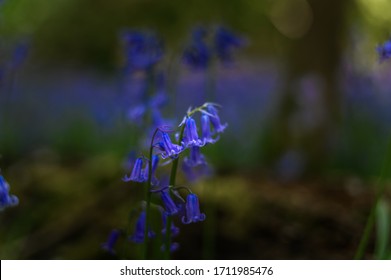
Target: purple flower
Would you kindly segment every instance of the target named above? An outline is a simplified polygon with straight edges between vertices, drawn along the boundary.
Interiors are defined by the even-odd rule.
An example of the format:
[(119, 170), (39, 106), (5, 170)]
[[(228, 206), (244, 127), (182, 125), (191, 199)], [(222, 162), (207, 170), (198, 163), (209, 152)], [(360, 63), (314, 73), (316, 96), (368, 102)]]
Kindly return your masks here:
[(210, 60), (211, 54), (205, 42), (204, 43), (204, 38), (206, 34), (206, 29), (199, 27), (194, 30), (192, 36), (192, 41), (190, 45), (185, 49), (183, 56), (183, 60), (185, 64), (196, 70), (202, 70), (207, 68), (209, 64)]
[(178, 209), (175, 203), (171, 197), (169, 191), (166, 190), (161, 192), (160, 196), (162, 200), (165, 207), (166, 213), (169, 215), (174, 215), (178, 213)]
[(210, 128), (210, 118), (208, 115), (204, 114), (203, 114), (201, 118), (201, 122), (202, 136), (201, 140), (203, 141), (204, 145), (210, 143), (208, 144), (213, 144), (219, 140), (219, 136), (218, 136), (215, 138), (212, 137), (212, 134)]
[(203, 146), (204, 144), (203, 142), (198, 136), (196, 123), (194, 119), (190, 117), (188, 117), (185, 122), (184, 136), (183, 139), (182, 144), (184, 148), (187, 148), (195, 146)]
[(190, 152), (189, 156), (184, 158), (184, 164), (188, 165), (190, 167), (194, 167), (200, 165), (206, 165), (207, 163), (205, 159), (204, 155), (202, 155), (200, 151), (200, 147), (196, 146), (194, 146), (190, 148)]
[(146, 181), (143, 173), (144, 173), (142, 169), (143, 163), (143, 159), (144, 158), (140, 157), (136, 159), (131, 175), (128, 177), (126, 174), (122, 181), (129, 182), (127, 181), (141, 182), (139, 183), (144, 182)]
[(225, 28), (220, 26), (221, 27), (218, 27), (215, 33), (215, 47), (217, 55), (222, 62), (230, 62), (232, 59), (232, 51), (237, 48), (243, 47), (245, 44), (244, 40), (242, 38), (238, 37), (232, 33), (232, 32)]
[[(166, 234), (167, 218), (168, 216), (166, 212), (162, 212), (162, 221), (163, 227), (161, 232), (163, 236), (164, 235)], [(180, 229), (179, 228), (175, 226), (173, 221), (171, 221), (171, 237), (174, 237), (178, 235), (180, 231)]]
[(16, 206), (19, 202), (18, 198), (14, 195), (10, 195), (9, 192), (9, 188), (10, 190), (9, 184), (7, 183), (2, 175), (0, 175), (0, 211), (8, 207)]
[[(174, 242), (170, 244), (170, 252), (173, 252), (179, 249), (180, 245), (178, 244), (180, 243)], [(161, 251), (165, 251), (165, 245), (164, 243), (161, 247)]]
[[(144, 234), (146, 223), (146, 212), (144, 211), (142, 211), (139, 216), (138, 220), (137, 220), (135, 229), (134, 234), (129, 237), (129, 240), (134, 242), (137, 243), (143, 243), (144, 241)], [(154, 238), (156, 235), (152, 230), (148, 230), (148, 238)]]
[(174, 158), (176, 158), (184, 149), (182, 146), (178, 145), (172, 143), (170, 138), (168, 134), (165, 132), (161, 132), (161, 138), (162, 138), (161, 142), (158, 143), (158, 147), (161, 151), (161, 154), (160, 154), (163, 159), (165, 159), (169, 157)]
[(199, 203), (198, 197), (195, 194), (191, 193), (187, 196), (186, 203), (186, 216), (182, 217), (182, 222), (185, 224), (193, 223), (197, 222), (204, 221), (206, 217), (205, 214), (200, 212)]
[(208, 105), (207, 110), (211, 115), (210, 118), (210, 122), (211, 122), (213, 127), (214, 127), (215, 132), (220, 133), (222, 133), (228, 125), (226, 124), (222, 125), (216, 109), (215, 106), (211, 105)]
[(382, 44), (377, 47), (377, 51), (379, 56), (379, 61), (382, 62), (387, 59), (391, 58), (391, 39), (389, 39), (389, 40)]
[(101, 245), (102, 249), (113, 255), (115, 255), (114, 247), (122, 231), (115, 229), (111, 231), (106, 242)]
[(158, 62), (160, 61), (163, 55), (163, 49), (161, 41), (154, 35), (146, 32), (142, 33), (143, 32), (130, 31), (132, 32), (124, 32), (122, 35), (122, 39), (125, 49), (126, 61), (127, 65), (126, 68), (128, 71), (139, 70), (145, 70), (150, 68)]

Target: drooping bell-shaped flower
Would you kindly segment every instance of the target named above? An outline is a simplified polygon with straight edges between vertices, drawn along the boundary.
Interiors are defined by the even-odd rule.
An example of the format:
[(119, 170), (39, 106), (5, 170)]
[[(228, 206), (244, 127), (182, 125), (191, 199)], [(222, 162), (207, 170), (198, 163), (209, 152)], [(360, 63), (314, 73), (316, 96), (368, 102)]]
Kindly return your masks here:
[[(168, 216), (166, 212), (162, 212), (162, 229), (161, 231), (162, 235), (165, 235), (167, 231), (167, 220)], [(175, 225), (173, 221), (171, 221), (171, 237), (174, 237), (178, 235), (180, 231), (181, 230), (177, 227)]]
[(234, 49), (242, 47), (245, 45), (245, 40), (242, 39), (244, 38), (239, 37), (226, 28), (221, 26), (219, 26), (216, 31), (214, 36), (215, 40), (215, 50), (218, 57), (223, 63), (231, 62), (232, 58), (232, 53)]
[(140, 70), (144, 70), (148, 69), (160, 61), (163, 55), (163, 50), (162, 43), (153, 33), (145, 32), (127, 31), (122, 33), (122, 41), (124, 45), (124, 49), (126, 61), (126, 70), (129, 71)]
[(10, 189), (9, 185), (6, 181), (2, 175), (0, 175), (0, 211), (8, 207), (16, 206), (19, 202), (18, 198), (14, 195), (10, 195), (9, 193), (9, 189)]
[(209, 65), (211, 58), (211, 53), (207, 46), (205, 42), (206, 29), (201, 27), (197, 27), (199, 28), (194, 29), (192, 35), (192, 41), (188, 47), (185, 50), (183, 54), (183, 62), (190, 67), (195, 70), (202, 70), (206, 69)]
[(174, 215), (178, 213), (178, 209), (175, 203), (171, 197), (169, 191), (166, 190), (161, 192), (160, 196), (164, 205), (166, 212), (169, 215)]
[(222, 133), (228, 125), (226, 124), (221, 124), (220, 117), (219, 119), (218, 113), (214, 105), (208, 105), (207, 108), (207, 110), (210, 114), (210, 122), (211, 122), (213, 127), (214, 127), (215, 132), (220, 133)]
[[(144, 233), (146, 225), (146, 212), (144, 211), (142, 211), (139, 216), (138, 221), (137, 219), (135, 230), (133, 234), (129, 238), (129, 240), (134, 242), (136, 243), (140, 243), (144, 242)], [(153, 231), (149, 229), (148, 232), (148, 238), (154, 238), (156, 235)]]
[(208, 115), (204, 114), (201, 117), (201, 121), (202, 137), (201, 139), (204, 144), (213, 144), (219, 140), (219, 136), (218, 136), (215, 138), (212, 137), (212, 134), (210, 128), (210, 118)]
[(377, 48), (377, 50), (379, 57), (379, 61), (382, 62), (387, 59), (391, 58), (391, 38), (384, 43), (381, 46), (380, 44)]
[(162, 154), (160, 154), (163, 159), (165, 159), (169, 157), (174, 158), (176, 158), (184, 149), (182, 146), (178, 145), (172, 143), (170, 138), (168, 134), (165, 132), (161, 132), (161, 138), (162, 138), (161, 142), (158, 143), (158, 148), (160, 149), (161, 153)]
[(106, 242), (101, 245), (101, 248), (109, 253), (113, 255), (115, 255), (115, 252), (114, 247), (121, 233), (121, 231), (117, 229), (115, 229), (111, 231), (108, 237)]
[(200, 165), (206, 165), (207, 163), (203, 154), (201, 154), (200, 147), (196, 146), (194, 146), (190, 148), (190, 152), (189, 156), (184, 158), (184, 163), (191, 167), (194, 167)]
[(128, 182), (129, 181), (140, 182), (140, 183), (145, 181), (145, 177), (143, 176), (143, 172), (142, 168), (143, 164), (143, 159), (142, 157), (138, 157), (135, 162), (130, 176), (128, 177), (126, 174), (122, 181)]
[(186, 203), (186, 216), (182, 216), (182, 222), (185, 224), (193, 223), (197, 222), (204, 221), (206, 217), (205, 214), (200, 212), (199, 203), (198, 197), (195, 194), (191, 193), (187, 196)]
[(204, 145), (203, 140), (199, 139), (195, 120), (191, 117), (188, 117), (185, 122), (184, 135), (183, 139), (182, 144), (185, 148), (187, 148), (195, 146), (199, 146), (199, 147)]

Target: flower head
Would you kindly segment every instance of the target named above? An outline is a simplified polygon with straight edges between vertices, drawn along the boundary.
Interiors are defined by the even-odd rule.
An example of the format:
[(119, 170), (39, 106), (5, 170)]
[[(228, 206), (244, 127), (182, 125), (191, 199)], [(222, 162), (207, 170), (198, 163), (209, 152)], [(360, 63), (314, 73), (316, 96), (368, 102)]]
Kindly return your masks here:
[(243, 39), (233, 34), (232, 32), (225, 28), (220, 26), (221, 27), (218, 27), (215, 33), (215, 47), (217, 55), (222, 62), (230, 62), (231, 60), (232, 55), (232, 51), (237, 48), (243, 47), (245, 43)]
[(172, 143), (170, 138), (168, 134), (165, 132), (161, 131), (161, 140), (158, 144), (157, 147), (160, 149), (161, 153), (162, 154), (160, 154), (163, 159), (165, 159), (169, 157), (174, 158), (178, 157), (178, 156), (184, 149), (182, 146), (178, 145)]
[(120, 230), (115, 229), (111, 231), (106, 242), (101, 245), (102, 249), (113, 255), (115, 254), (114, 247), (121, 233)]
[(19, 202), (18, 198), (14, 195), (10, 195), (9, 193), (9, 189), (10, 189), (9, 185), (6, 181), (2, 175), (0, 175), (0, 211), (8, 207), (15, 206), (19, 203)]
[(207, 144), (213, 144), (219, 140), (219, 137), (213, 138), (212, 135), (210, 128), (210, 118), (208, 115), (204, 114), (203, 114), (201, 118), (201, 124), (202, 136), (201, 140), (203, 141), (204, 145)]
[(198, 197), (195, 194), (191, 193), (187, 196), (186, 203), (186, 216), (182, 217), (182, 222), (185, 224), (193, 223), (201, 221), (204, 221), (206, 217), (205, 214), (200, 212), (199, 203)]
[(204, 40), (206, 34), (206, 30), (201, 27), (194, 29), (192, 36), (192, 41), (190, 45), (185, 49), (183, 56), (183, 60), (185, 64), (196, 70), (202, 70), (207, 68), (209, 64), (210, 60), (211, 54)]
[(190, 148), (190, 152), (189, 156), (184, 158), (184, 164), (186, 164), (190, 167), (194, 167), (200, 165), (207, 165), (207, 163), (203, 154), (201, 154), (200, 149), (200, 147), (196, 146), (194, 146)]
[[(142, 243), (144, 240), (144, 233), (146, 225), (146, 214), (145, 210), (140, 213), (138, 220), (137, 220), (135, 229), (134, 234), (129, 237), (129, 240), (134, 242), (137, 243)], [(148, 230), (148, 238), (154, 238), (156, 235), (152, 230)]]
[(197, 128), (195, 120), (191, 117), (187, 117), (185, 122), (184, 135), (183, 139), (182, 144), (185, 148), (196, 146), (200, 147), (204, 145), (204, 143), (198, 136)]
[[(167, 218), (168, 216), (166, 212), (162, 212), (162, 223), (163, 227), (161, 232), (163, 236), (164, 235), (166, 234), (167, 221)], [(171, 237), (174, 237), (178, 235), (180, 231), (180, 229), (179, 228), (175, 226), (173, 221), (171, 221)]]
[(146, 181), (143, 173), (144, 173), (142, 169), (143, 163), (143, 159), (144, 158), (140, 157), (138, 158), (137, 158), (134, 164), (132, 172), (130, 176), (129, 177), (125, 175), (125, 176), (123, 179), (123, 181), (128, 182), (128, 181), (141, 182), (139, 183)]
[(211, 123), (214, 128), (215, 132), (220, 133), (222, 133), (228, 125), (226, 124), (221, 124), (220, 117), (219, 119), (218, 113), (215, 107), (215, 106), (210, 104), (210, 105), (207, 106), (207, 110), (210, 114), (211, 115), (210, 120)]
[(160, 196), (165, 207), (167, 215), (174, 215), (178, 213), (178, 209), (175, 203), (171, 197), (169, 191), (165, 190), (161, 192)]
[(382, 44), (377, 47), (377, 50), (379, 57), (380, 62), (384, 62), (383, 61), (388, 59), (391, 58), (391, 39), (389, 39), (389, 40)]
[(161, 60), (163, 53), (163, 49), (161, 41), (153, 34), (145, 32), (129, 31), (131, 32), (124, 32), (122, 35), (122, 39), (125, 49), (125, 53), (127, 66), (127, 70), (131, 71), (136, 70), (145, 70), (151, 67)]

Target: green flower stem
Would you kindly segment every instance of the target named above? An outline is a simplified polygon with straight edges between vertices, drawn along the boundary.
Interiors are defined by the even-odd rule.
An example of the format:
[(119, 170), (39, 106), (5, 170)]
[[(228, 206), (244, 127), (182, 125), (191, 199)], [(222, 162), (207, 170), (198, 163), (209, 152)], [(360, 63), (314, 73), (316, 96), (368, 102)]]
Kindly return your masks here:
[[(166, 259), (170, 259), (171, 236), (172, 217), (168, 215), (166, 223), (166, 234), (165, 243), (164, 258)], [(171, 170), (169, 184), (170, 188), (175, 186), (176, 182), (176, 177), (179, 161), (179, 154), (177, 158), (173, 160), (173, 162)], [(183, 139), (183, 137), (185, 125), (183, 125), (181, 129), (179, 138), (179, 142), (180, 144)]]
[(389, 137), (388, 145), (387, 150), (385, 161), (383, 165), (382, 171), (377, 185), (380, 184), (380, 186), (375, 198), (374, 204), (372, 207), (365, 226), (364, 231), (355, 255), (354, 259), (358, 260), (363, 258), (367, 247), (370, 235), (375, 223), (376, 217), (376, 210), (379, 203), (386, 189), (386, 185), (382, 182), (384, 177), (386, 173), (390, 169), (391, 147), (391, 137)]
[(159, 130), (157, 129), (156, 129), (152, 137), (149, 153), (148, 170), (148, 179), (147, 183), (145, 187), (145, 192), (146, 210), (145, 208), (146, 214), (146, 219), (144, 233), (144, 259), (147, 259), (148, 255), (148, 231), (150, 223), (150, 215), (151, 197), (152, 193), (150, 191), (151, 187), (152, 175), (152, 162), (153, 150), (154, 146), (153, 145), (155, 136)]

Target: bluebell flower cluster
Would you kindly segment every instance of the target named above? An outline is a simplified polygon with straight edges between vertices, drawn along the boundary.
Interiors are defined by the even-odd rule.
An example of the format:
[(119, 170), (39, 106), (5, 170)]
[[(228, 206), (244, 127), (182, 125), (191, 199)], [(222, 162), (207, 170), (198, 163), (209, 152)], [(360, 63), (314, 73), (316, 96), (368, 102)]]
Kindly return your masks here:
[[(187, 187), (181, 186), (170, 185), (163, 180), (158, 180), (156, 174), (160, 162), (159, 158), (165, 161), (164, 165), (177, 159), (188, 150), (188, 154), (184, 156), (183, 160), (184, 172), (187, 168), (189, 172), (194, 168), (200, 166), (208, 166), (204, 156), (201, 152), (201, 148), (207, 145), (216, 143), (219, 139), (219, 135), (226, 129), (227, 125), (222, 123), (218, 114), (217, 105), (212, 103), (204, 103), (206, 104), (192, 110), (190, 109), (179, 126), (180, 131), (174, 144), (170, 135), (173, 131), (169, 131), (163, 128), (158, 128), (154, 134), (151, 143), (151, 160), (141, 156), (135, 160), (129, 176), (126, 176), (122, 179), (127, 182), (132, 181), (138, 183), (146, 183), (150, 193), (159, 195), (161, 205), (154, 205), (154, 209), (159, 209), (162, 219), (162, 228), (159, 233), (165, 238), (169, 227), (169, 238), (173, 238), (179, 234), (179, 228), (174, 225), (173, 218), (177, 217), (183, 224), (187, 224), (201, 222), (206, 219), (206, 215), (201, 211), (198, 196)], [(140, 213), (135, 226), (134, 233), (128, 239), (136, 243), (141, 243), (145, 241), (145, 238), (154, 238), (158, 231), (154, 231), (148, 227), (148, 231), (146, 231), (147, 223), (147, 202)], [(179, 248), (179, 244), (170, 241), (161, 246), (163, 251), (169, 243), (171, 252)], [(200, 113), (201, 127), (200, 134), (194, 116), (196, 113)], [(106, 241), (107, 248), (111, 248), (111, 241)], [(182, 196), (183, 189), (189, 194)], [(151, 176), (149, 176), (149, 166), (151, 166)], [(170, 224), (166, 223), (170, 217)]]
[(17, 197), (16, 196), (9, 193), (10, 189), (10, 187), (9, 185), (2, 175), (0, 175), (0, 211), (4, 210), (6, 208), (18, 205), (19, 201)]
[(391, 37), (390, 39), (386, 41), (386, 42), (381, 45), (380, 44), (377, 48), (377, 50), (379, 57), (379, 61), (382, 62), (390, 58), (391, 58)]
[(224, 64), (231, 62), (234, 50), (243, 47), (246, 43), (244, 39), (236, 35), (228, 29), (221, 26), (214, 28), (197, 27), (193, 30), (190, 43), (185, 49), (183, 55), (183, 62), (187, 65), (196, 70), (205, 70), (210, 64), (212, 59), (216, 58)]
[(124, 31), (121, 35), (122, 42), (124, 46), (125, 51), (126, 65), (125, 69), (129, 72), (140, 70), (144, 70), (148, 69), (152, 67), (162, 59), (163, 55), (163, 46), (162, 42), (155, 34), (146, 32), (132, 31)]

